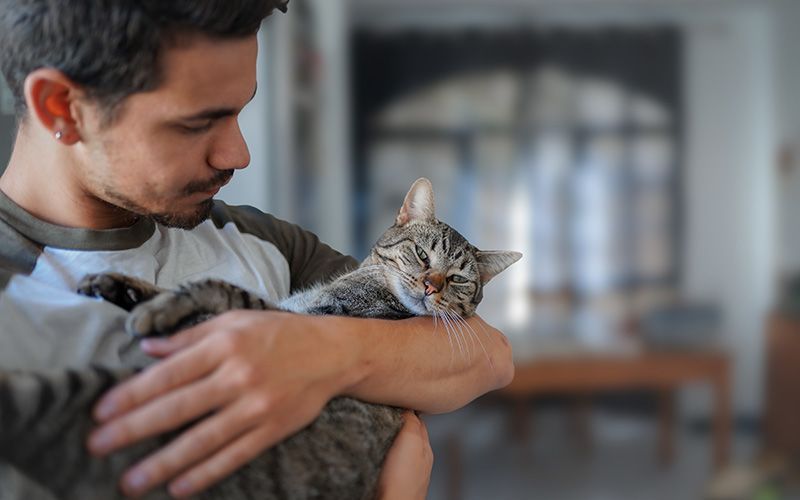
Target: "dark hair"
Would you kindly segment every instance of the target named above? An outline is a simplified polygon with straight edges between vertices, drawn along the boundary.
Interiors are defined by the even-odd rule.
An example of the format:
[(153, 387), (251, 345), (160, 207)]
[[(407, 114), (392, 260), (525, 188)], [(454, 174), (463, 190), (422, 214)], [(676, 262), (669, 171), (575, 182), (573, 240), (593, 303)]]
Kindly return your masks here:
[(51, 67), (59, 70), (86, 90), (90, 98), (98, 102), (110, 121), (121, 102), (130, 94), (154, 89), (161, 83), (162, 73), (159, 63), (159, 55), (164, 47), (177, 42), (181, 36), (197, 34), (221, 38), (245, 37), (256, 33), (264, 19), (276, 9), (286, 12), (287, 0), (0, 0), (0, 68), (14, 97), (18, 117), (24, 117), (26, 107), (23, 87), (26, 76), (40, 67)]

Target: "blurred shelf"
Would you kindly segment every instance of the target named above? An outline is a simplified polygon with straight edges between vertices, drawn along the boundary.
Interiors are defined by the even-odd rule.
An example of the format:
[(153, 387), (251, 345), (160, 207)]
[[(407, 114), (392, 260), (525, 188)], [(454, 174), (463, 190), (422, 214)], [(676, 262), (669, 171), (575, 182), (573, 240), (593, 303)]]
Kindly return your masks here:
[(800, 421), (800, 360), (800, 317), (783, 313), (776, 313), (771, 317), (767, 335), (766, 395), (765, 408), (764, 439), (764, 452), (787, 456), (797, 456), (800, 452), (800, 433), (797, 428)]

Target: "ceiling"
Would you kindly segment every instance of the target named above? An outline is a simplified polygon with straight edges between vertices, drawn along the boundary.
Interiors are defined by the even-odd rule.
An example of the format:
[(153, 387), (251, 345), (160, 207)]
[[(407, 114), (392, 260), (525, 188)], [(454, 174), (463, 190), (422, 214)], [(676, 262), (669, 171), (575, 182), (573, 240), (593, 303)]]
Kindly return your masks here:
[(581, 18), (611, 16), (618, 18), (633, 17), (640, 19), (651, 17), (658, 18), (677, 14), (692, 17), (703, 12), (714, 12), (731, 9), (761, 10), (782, 1), (793, 2), (798, 0), (341, 0), (349, 4), (351, 19), (355, 25), (375, 26), (416, 25), (486, 21), (512, 22), (543, 21), (564, 16)]
[(431, 7), (471, 6), (482, 7), (535, 7), (539, 6), (558, 7), (574, 5), (580, 6), (631, 5), (637, 6), (650, 5), (656, 6), (693, 5), (732, 5), (751, 4), (756, 5), (770, 3), (770, 0), (346, 0), (352, 7), (404, 7), (408, 9), (423, 9)]

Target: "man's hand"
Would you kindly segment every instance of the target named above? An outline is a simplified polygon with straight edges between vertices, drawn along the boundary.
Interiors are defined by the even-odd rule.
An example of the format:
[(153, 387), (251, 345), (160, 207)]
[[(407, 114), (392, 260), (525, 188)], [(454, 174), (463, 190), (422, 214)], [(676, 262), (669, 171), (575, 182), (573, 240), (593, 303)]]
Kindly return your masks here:
[(181, 497), (193, 494), (217, 482), (266, 449), (309, 424), (330, 399), (356, 380), (345, 380), (358, 356), (320, 328), (318, 318), (274, 312), (234, 311), (166, 339), (144, 341), (143, 348), (152, 355), (169, 357), (109, 392), (95, 408), (95, 417), (104, 425), (90, 436), (89, 447), (93, 453), (103, 455), (147, 437), (165, 432), (205, 416), (168, 445), (137, 464), (124, 475), (121, 486), (125, 494), (138, 496), (168, 480), (171, 495)]
[(384, 463), (379, 482), (377, 496), (378, 500), (424, 500), (427, 494), (433, 462), (433, 455), (425, 424), (411, 411), (406, 411), (404, 415), (405, 422), (394, 442)]
[(398, 321), (327, 316), (309, 316), (260, 311), (232, 311), (167, 339), (143, 341), (142, 347), (151, 355), (168, 358), (109, 392), (95, 408), (95, 417), (104, 425), (90, 436), (89, 449), (101, 456), (138, 441), (197, 421), (167, 446), (143, 460), (124, 475), (121, 488), (129, 495), (140, 495), (167, 481), (174, 497), (190, 495), (211, 486), (265, 450), (310, 423), (333, 396), (347, 395), (366, 401), (416, 409), (427, 412), (443, 412), (459, 408), (481, 394), (508, 384), (514, 373), (510, 345), (503, 335), (476, 316), (466, 320), (471, 334), (482, 338), (482, 348), (453, 352), (453, 339), (429, 318), (414, 318)]

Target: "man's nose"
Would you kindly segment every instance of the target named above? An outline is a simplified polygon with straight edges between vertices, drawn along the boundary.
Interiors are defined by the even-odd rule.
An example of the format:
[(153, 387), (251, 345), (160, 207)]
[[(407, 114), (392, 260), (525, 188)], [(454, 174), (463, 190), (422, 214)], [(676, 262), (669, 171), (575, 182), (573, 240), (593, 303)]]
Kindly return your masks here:
[(217, 137), (209, 156), (209, 164), (214, 168), (220, 170), (242, 169), (248, 166), (250, 162), (250, 155), (249, 150), (242, 134), (237, 119), (232, 119), (221, 132), (221, 135)]
[(425, 296), (431, 295), (439, 292), (443, 289), (444, 283), (444, 276), (439, 273), (433, 273), (426, 275), (423, 282), (425, 286)]

